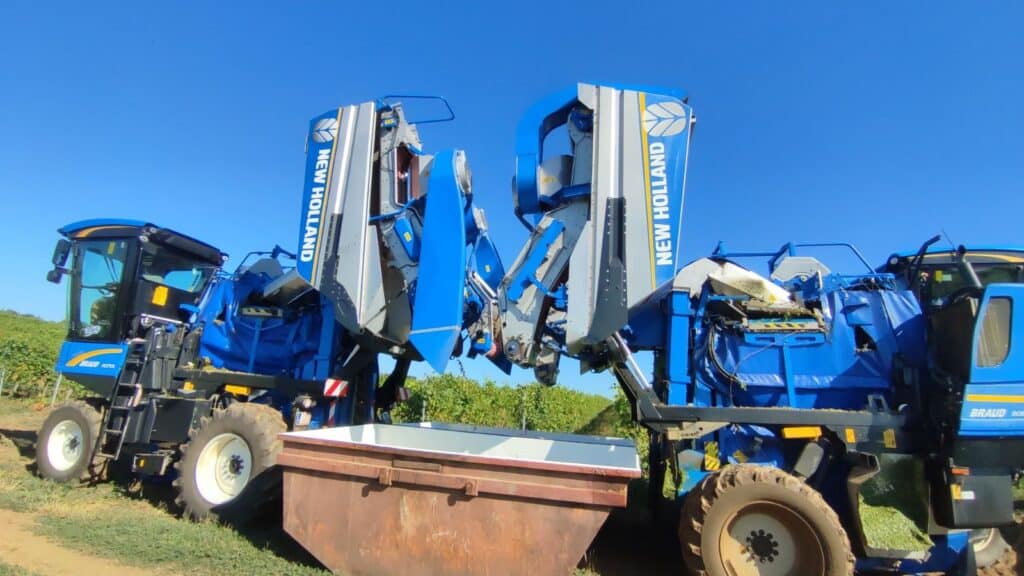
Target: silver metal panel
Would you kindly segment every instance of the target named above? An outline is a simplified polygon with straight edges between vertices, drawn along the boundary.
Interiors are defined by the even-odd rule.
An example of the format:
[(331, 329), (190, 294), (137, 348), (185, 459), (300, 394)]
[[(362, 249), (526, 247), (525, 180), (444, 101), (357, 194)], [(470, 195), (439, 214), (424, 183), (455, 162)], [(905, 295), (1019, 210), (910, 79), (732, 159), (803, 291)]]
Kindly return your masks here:
[(649, 240), (652, 233), (652, 225), (648, 209), (649, 202), (646, 196), (645, 175), (641, 134), (642, 119), (639, 104), (639, 92), (629, 91), (623, 96), (622, 131), (622, 143), (616, 160), (621, 163), (623, 176), (621, 196), (625, 198), (626, 232), (626, 252), (630, 268), (627, 277), (627, 305), (631, 309), (646, 299), (656, 288), (653, 279), (653, 257)]
[(547, 228), (557, 219), (564, 227), (558, 238), (548, 249), (545, 260), (539, 268), (531, 272), (548, 290), (553, 287), (571, 260), (581, 232), (585, 227), (587, 215), (587, 204), (581, 200), (560, 207), (545, 215), (538, 224), (530, 240), (523, 248), (507, 274), (500, 290), (502, 301), (502, 335), (506, 356), (513, 362), (522, 366), (532, 366), (538, 351), (535, 336), (539, 331), (537, 326), (546, 322), (548, 317), (541, 315), (546, 295), (533, 285), (526, 287), (517, 301), (513, 302), (506, 300), (509, 283), (520, 275), (530, 253)]
[[(376, 111), (373, 103), (369, 102), (345, 110), (339, 132), (345, 135), (336, 158), (334, 179), (341, 193), (334, 196), (333, 214), (341, 216), (336, 242), (332, 243), (336, 260), (335, 281), (352, 302), (352, 309), (339, 316), (339, 321), (351, 329), (366, 328), (371, 314), (383, 306), (382, 286), (376, 231), (369, 223), (374, 142), (376, 123)], [(383, 313), (378, 321), (373, 323), (378, 331), (383, 325)], [(341, 317), (354, 312), (355, 318)]]
[(291, 439), (305, 438), (326, 441), (349, 443), (378, 447), (388, 447), (421, 452), (425, 455), (469, 455), (508, 461), (543, 462), (629, 470), (639, 473), (639, 461), (633, 442), (624, 439), (567, 434), (530, 432), (473, 426), (432, 423), (422, 423), (414, 425), (367, 424), (358, 426), (326, 428), (310, 431), (285, 433), (285, 437)]
[(283, 306), (292, 302), (313, 288), (309, 284), (299, 274), (294, 268), (286, 273), (276, 278), (264, 287), (262, 294), (263, 299), (276, 305)]
[(566, 342), (570, 352), (577, 352), (591, 331), (596, 307), (596, 297), (600, 281), (598, 260), (602, 251), (604, 238), (602, 227), (593, 223), (604, 223), (607, 198), (618, 196), (619, 180), (619, 166), (615, 163), (610, 163), (603, 160), (607, 155), (605, 149), (617, 146), (618, 128), (617, 118), (619, 91), (583, 84), (579, 84), (577, 98), (594, 111), (593, 153), (589, 218), (581, 233), (570, 262), (568, 283), (568, 316)]
[(377, 228), (367, 225), (366, 230), (366, 242), (363, 254), (363, 288), (360, 293), (359, 308), (360, 315), (359, 320), (360, 326), (379, 336), (384, 330), (387, 317), (384, 310), (387, 305), (383, 283)]
[(585, 343), (593, 321), (593, 293), (588, 290), (583, 294), (587, 299), (581, 297), (573, 298), (576, 288), (578, 279), (588, 283), (582, 286), (590, 286), (589, 280), (595, 276), (591, 240), (594, 226), (588, 221), (584, 225), (575, 249), (569, 262), (568, 292), (569, 296), (569, 304), (567, 309), (566, 336), (566, 345), (570, 354), (577, 354)]
[(626, 275), (625, 304), (629, 309), (639, 304), (653, 292), (652, 265), (649, 237), (651, 228), (647, 210), (642, 144), (640, 134), (641, 122), (638, 92), (581, 84), (578, 89), (578, 99), (594, 111), (593, 153), (589, 223), (581, 236), (570, 264), (569, 287), (569, 319), (567, 330), (567, 345), (570, 351), (577, 351), (585, 345), (602, 341), (610, 335), (611, 325), (600, 326), (602, 318), (615, 312), (620, 303), (610, 300), (601, 301), (601, 291), (619, 279), (605, 276), (616, 272), (604, 269), (607, 253), (608, 199), (624, 199), (625, 254), (629, 269)]

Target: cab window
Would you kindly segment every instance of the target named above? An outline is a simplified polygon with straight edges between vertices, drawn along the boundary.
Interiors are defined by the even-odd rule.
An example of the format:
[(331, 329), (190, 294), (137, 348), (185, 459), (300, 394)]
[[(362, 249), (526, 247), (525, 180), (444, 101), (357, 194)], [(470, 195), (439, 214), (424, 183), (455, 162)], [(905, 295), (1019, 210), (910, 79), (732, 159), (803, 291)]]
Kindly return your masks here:
[[(960, 290), (971, 286), (970, 280), (964, 276), (957, 266), (952, 264), (945, 267), (937, 267), (926, 269), (925, 285), (927, 302), (934, 307), (940, 307), (948, 304), (948, 298)], [(974, 264), (975, 271), (983, 286), (995, 283), (1013, 283), (1020, 282), (1020, 273), (1017, 265), (994, 265)]]
[(148, 244), (143, 247), (141, 266), (141, 276), (146, 281), (185, 292), (194, 294), (202, 291), (211, 277), (215, 269), (212, 265), (198, 261), (194, 258), (170, 249)]
[(1012, 314), (1012, 302), (1010, 298), (1004, 297), (994, 297), (989, 300), (983, 316), (979, 338), (977, 342), (976, 357), (978, 367), (995, 367), (1001, 365), (1009, 355)]
[(118, 297), (122, 285), (127, 247), (127, 240), (92, 240), (80, 242), (76, 247), (71, 290), (69, 318), (70, 322), (69, 333), (72, 338), (103, 340), (113, 338), (117, 319)]

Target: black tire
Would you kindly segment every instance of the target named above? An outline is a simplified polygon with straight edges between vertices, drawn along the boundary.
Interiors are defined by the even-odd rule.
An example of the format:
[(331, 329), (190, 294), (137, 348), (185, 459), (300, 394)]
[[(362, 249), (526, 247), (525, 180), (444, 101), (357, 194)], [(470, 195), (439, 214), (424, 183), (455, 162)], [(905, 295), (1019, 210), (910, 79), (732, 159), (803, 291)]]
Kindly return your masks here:
[[(996, 529), (999, 539), (992, 539), (975, 548), (977, 571), (978, 576), (1019, 576), (1024, 573), (1024, 563), (1019, 556), (1018, 552), (1024, 551), (1024, 531), (1020, 522), (1015, 525), (1002, 530)], [(1007, 538), (1015, 544), (1007, 543)], [(1000, 552), (998, 556), (994, 554)]]
[(970, 541), (975, 553), (975, 561), (980, 573), (983, 573), (983, 570), (996, 564), (1010, 548), (997, 527), (996, 528), (982, 529), (972, 530), (970, 536)]
[(93, 459), (96, 443), (99, 435), (102, 418), (100, 409), (81, 401), (72, 401), (58, 406), (51, 411), (42, 424), (37, 434), (36, 449), (36, 464), (39, 475), (46, 479), (63, 483), (75, 481), (94, 481), (102, 476), (102, 461)]
[[(187, 443), (181, 447), (181, 456), (174, 466), (178, 474), (173, 483), (178, 492), (176, 500), (186, 517), (197, 520), (213, 517), (229, 523), (242, 524), (263, 515), (269, 502), (278, 498), (281, 491), (281, 478), (276, 463), (282, 444), (277, 436), (288, 428), (278, 411), (264, 404), (236, 403), (223, 410), (215, 410), (211, 417), (205, 418)], [(250, 455), (248, 463), (242, 463), (244, 459), (231, 456), (225, 460), (236, 478), (242, 477), (248, 465), (248, 479), (238, 491), (222, 490), (218, 481), (210, 477), (211, 467), (209, 458), (216, 458), (224, 442), (233, 442), (237, 438), (243, 442)], [(211, 451), (204, 456), (206, 447)]]
[[(795, 576), (853, 576), (855, 561), (848, 538), (836, 514), (818, 492), (799, 479), (776, 468), (765, 466), (739, 465), (730, 466), (705, 478), (687, 497), (680, 517), (679, 536), (684, 561), (694, 576), (725, 576), (741, 562), (763, 564), (765, 573), (783, 573)], [(746, 544), (737, 541), (748, 531)]]

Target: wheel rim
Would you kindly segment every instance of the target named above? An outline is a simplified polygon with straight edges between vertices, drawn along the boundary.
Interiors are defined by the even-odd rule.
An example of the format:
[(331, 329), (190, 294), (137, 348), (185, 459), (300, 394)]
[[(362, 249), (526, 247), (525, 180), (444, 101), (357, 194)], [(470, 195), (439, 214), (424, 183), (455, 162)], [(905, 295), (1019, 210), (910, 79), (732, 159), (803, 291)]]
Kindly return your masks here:
[(719, 540), (719, 553), (727, 572), (734, 576), (756, 576), (821, 575), (825, 574), (826, 558), (823, 544), (820, 537), (802, 515), (788, 506), (770, 501), (759, 501), (747, 505), (738, 510), (728, 519)]
[(232, 433), (224, 433), (215, 437), (205, 445), (200, 453), (195, 473), (196, 485), (201, 496), (213, 505), (221, 504), (238, 496), (249, 481), (252, 468), (252, 454), (247, 442), (241, 437)]
[(986, 529), (975, 529), (970, 531), (969, 540), (971, 543), (975, 552), (978, 552), (984, 550), (993, 543), (997, 535), (996, 529), (992, 528)]
[(46, 446), (47, 456), (50, 465), (59, 472), (64, 472), (69, 470), (79, 463), (84, 453), (84, 434), (80, 425), (73, 420), (63, 420), (51, 430)]
[(1001, 532), (996, 528), (989, 528), (985, 529), (974, 529), (969, 532), (969, 540), (975, 553), (977, 566), (979, 568), (986, 568), (996, 563), (1009, 547), (1003, 538)]

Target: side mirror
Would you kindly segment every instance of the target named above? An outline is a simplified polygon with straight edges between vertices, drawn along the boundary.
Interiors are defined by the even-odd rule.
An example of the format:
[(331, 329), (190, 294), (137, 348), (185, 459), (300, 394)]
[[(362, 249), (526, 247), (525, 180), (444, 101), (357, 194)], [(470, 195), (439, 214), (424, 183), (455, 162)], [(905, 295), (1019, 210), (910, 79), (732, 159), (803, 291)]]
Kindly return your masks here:
[(55, 247), (52, 257), (52, 262), (55, 267), (64, 267), (69, 256), (72, 244), (71, 242), (65, 239), (59, 239)]
[(60, 268), (56, 268), (49, 271), (46, 276), (47, 281), (52, 283), (59, 284), (65, 269)]

